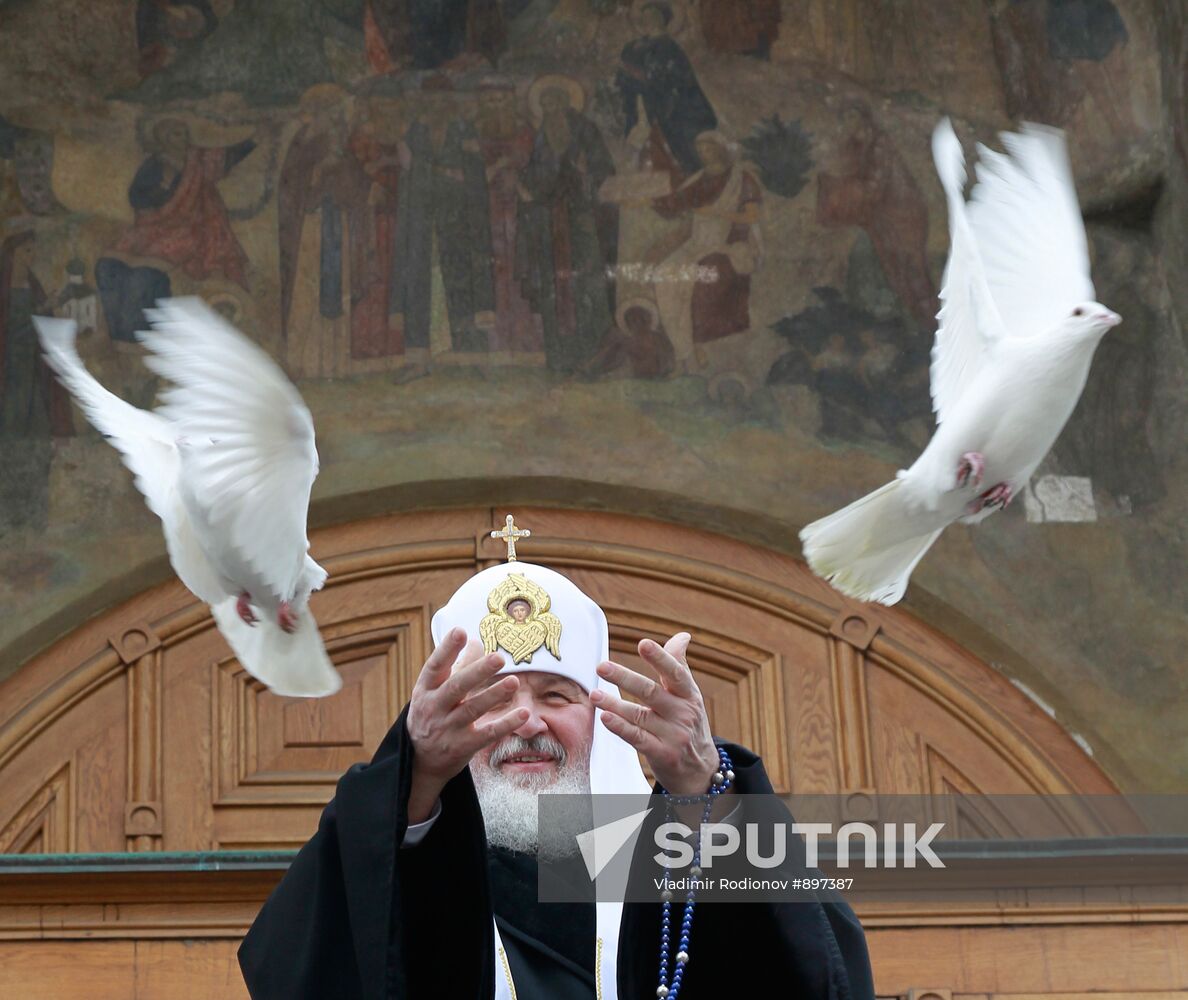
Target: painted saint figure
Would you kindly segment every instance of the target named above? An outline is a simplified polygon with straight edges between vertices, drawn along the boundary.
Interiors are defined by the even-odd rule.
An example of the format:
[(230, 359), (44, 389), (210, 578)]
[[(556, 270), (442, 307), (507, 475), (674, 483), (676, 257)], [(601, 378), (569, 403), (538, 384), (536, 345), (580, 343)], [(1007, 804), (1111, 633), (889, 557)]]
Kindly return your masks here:
[(403, 354), (403, 337), (401, 329), (391, 321), (392, 263), (395, 247), (401, 167), (399, 143), (393, 132), (400, 127), (400, 109), (395, 109), (389, 101), (360, 115), (348, 141), (348, 148), (364, 175), (359, 178), (367, 189), (365, 204), (358, 209), (359, 246), (364, 260), (358, 265), (359, 281), (355, 280), (356, 265), (352, 259), (351, 332), (351, 357), (355, 359), (373, 359)]
[(632, 377), (642, 379), (661, 379), (672, 375), (674, 367), (674, 351), (671, 343), (659, 322), (659, 315), (655, 303), (645, 298), (633, 298), (620, 303), (617, 313), (617, 327), (608, 332), (598, 352), (584, 368), (585, 373), (593, 375), (610, 373), (624, 368)]
[(15, 125), (0, 114), (0, 160), (11, 161), (15, 191), (6, 184), (0, 185), (0, 215), (22, 214), (26, 213), (37, 216), (49, 216), (64, 210), (53, 190), (54, 138), (52, 134)]
[(137, 171), (127, 192), (136, 220), (98, 263), (95, 272), (111, 337), (132, 342), (134, 331), (144, 325), (142, 310), (171, 294), (168, 267), (177, 267), (191, 279), (225, 278), (247, 289), (247, 255), (234, 234), (217, 183), (256, 148), (252, 138), (224, 147), (204, 147), (193, 144), (185, 121), (168, 117), (153, 124), (147, 145), (150, 154)]
[(621, 53), (616, 85), (622, 98), (627, 134), (631, 133), (640, 122), (640, 105), (650, 124), (647, 155), (654, 169), (668, 171), (676, 182), (697, 170), (700, 165), (694, 141), (699, 134), (717, 127), (717, 115), (701, 87), (688, 56), (667, 31), (674, 13), (668, 3), (656, 2), (643, 4), (639, 14), (642, 36), (628, 43)]
[(433, 268), (440, 269), (448, 318), (450, 345), (454, 352), (485, 352), (488, 348), (488, 332), (494, 324), (495, 290), (493, 284), (489, 201), (486, 171), (474, 126), (462, 117), (451, 83), (445, 77), (428, 78), (416, 103), (416, 119), (405, 134), (407, 166), (399, 189), (396, 250), (394, 255), (392, 311), (402, 317), (406, 353), (415, 352), (412, 359), (419, 365), (428, 363), (430, 350)]
[(927, 251), (928, 211), (921, 192), (890, 134), (878, 127), (868, 106), (853, 101), (845, 106), (841, 115), (845, 131), (838, 153), (838, 169), (818, 176), (817, 219), (825, 226), (859, 226), (868, 233), (889, 286), (922, 330), (931, 331), (935, 328), (936, 292), (928, 270)]
[[(706, 365), (699, 345), (748, 329), (751, 276), (761, 262), (762, 246), (759, 226), (762, 191), (755, 169), (738, 159), (736, 148), (724, 135), (715, 131), (699, 135), (695, 146), (703, 167), (671, 194), (652, 200), (652, 209), (665, 218), (684, 218), (686, 225), (678, 234), (679, 243), (660, 262), (667, 279), (656, 283), (656, 299), (663, 325), (671, 340), (678, 369), (686, 373)], [(672, 244), (666, 241), (654, 255), (658, 256)]]
[(519, 190), (521, 199), (516, 260), (523, 292), (542, 319), (547, 365), (555, 371), (573, 372), (594, 354), (604, 334), (612, 326), (611, 286), (607, 273), (617, 257), (618, 208), (598, 202), (597, 191), (615, 170), (608, 148), (594, 123), (580, 113), (584, 96), (579, 83), (567, 77), (555, 76), (537, 79), (528, 97), (540, 121), (529, 162), (521, 174)]
[(347, 136), (345, 93), (333, 85), (318, 85), (304, 93), (297, 117), (301, 125), (289, 145), (281, 170), (278, 188), (278, 244), (280, 272), (282, 334), (287, 338), (298, 271), (302, 233), (307, 216), (317, 213), (320, 222), (319, 263), (318, 269), (319, 309), (322, 316), (332, 318), (342, 315), (343, 217), (359, 194), (358, 185), (343, 184), (342, 172)]
[(0, 244), (0, 464), (4, 470), (0, 477), (0, 533), (25, 527), (43, 529), (49, 505), (48, 492), (50, 468), (53, 452), (52, 438), (73, 434), (72, 414), (68, 396), (49, 370), (40, 351), (31, 317), (51, 311), (49, 296), (33, 270), (34, 232), (26, 230), (8, 237)]
[(531, 126), (517, 114), (515, 89), (511, 86), (492, 82), (479, 86), (477, 127), (480, 147), (486, 167), (491, 221), (491, 239), (495, 293), (495, 326), (491, 334), (490, 351), (537, 352), (542, 350), (540, 322), (519, 287), (516, 265), (517, 226), (519, 210), (518, 176), (531, 158), (534, 136)]
[[(386, 298), (382, 308), (367, 309), (373, 290), (384, 283), (388, 274), (378, 264), (387, 259), (384, 240), (391, 241), (391, 226), (378, 225), (369, 205), (373, 182), (358, 154), (363, 144), (350, 135), (349, 95), (334, 84), (311, 87), (303, 96), (298, 117), (302, 124), (290, 143), (280, 175), (278, 190), (278, 240), (281, 293), (281, 323), (287, 361), (294, 376), (314, 377), (347, 374), (350, 359), (392, 353), (388, 339)], [(316, 273), (316, 304), (308, 293), (303, 276)]]

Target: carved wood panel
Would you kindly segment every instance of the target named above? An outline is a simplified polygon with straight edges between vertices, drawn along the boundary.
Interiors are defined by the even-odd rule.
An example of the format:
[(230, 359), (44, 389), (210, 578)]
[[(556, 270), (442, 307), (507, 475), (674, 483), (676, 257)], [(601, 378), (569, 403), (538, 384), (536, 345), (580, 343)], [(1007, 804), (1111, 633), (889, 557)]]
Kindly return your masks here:
[[(279, 698), (241, 670), (202, 606), (172, 581), (80, 627), (0, 685), (0, 851), (198, 850), (222, 847), (295, 847), (308, 838), (338, 776), (351, 764), (368, 758), (405, 702), (429, 648), (429, 617), (466, 577), (501, 557), (486, 533), (505, 513), (486, 509), (412, 513), (341, 526), (317, 533), (312, 550), (332, 576), (311, 603), (345, 686), (335, 697), (318, 701)], [(685, 629), (695, 634), (689, 655), (718, 733), (757, 749), (780, 792), (846, 792), (857, 818), (874, 792), (1011, 791), (1111, 791), (1112, 783), (1059, 726), (989, 667), (901, 611), (847, 603), (792, 559), (708, 533), (615, 514), (520, 508), (516, 519), (534, 530), (520, 555), (566, 573), (608, 611), (613, 656), (636, 666), (635, 642)], [(961, 816), (968, 830), (1004, 822), (1001, 817)]]

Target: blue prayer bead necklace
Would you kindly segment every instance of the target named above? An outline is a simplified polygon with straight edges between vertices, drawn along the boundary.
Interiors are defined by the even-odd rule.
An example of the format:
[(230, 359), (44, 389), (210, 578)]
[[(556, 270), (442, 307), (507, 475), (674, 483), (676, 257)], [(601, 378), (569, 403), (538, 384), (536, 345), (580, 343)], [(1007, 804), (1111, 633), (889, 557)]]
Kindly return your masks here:
[[(687, 890), (677, 952), (673, 958), (671, 987), (669, 983), (669, 958), (671, 939), (672, 890), (666, 888), (662, 894), (662, 913), (660, 931), (659, 984), (655, 993), (659, 1000), (677, 1000), (690, 955), (690, 942), (696, 898), (695, 890), (691, 887)], [(707, 824), (715, 798), (732, 787), (735, 776), (730, 758), (723, 748), (717, 747), (721, 767), (712, 776), (710, 787), (705, 795), (691, 796), (672, 796), (665, 790), (666, 818), (671, 820), (673, 805), (705, 803), (700, 823)], [(691, 880), (699, 879), (702, 873), (700, 866), (700, 836), (696, 836), (693, 862), (688, 874)]]

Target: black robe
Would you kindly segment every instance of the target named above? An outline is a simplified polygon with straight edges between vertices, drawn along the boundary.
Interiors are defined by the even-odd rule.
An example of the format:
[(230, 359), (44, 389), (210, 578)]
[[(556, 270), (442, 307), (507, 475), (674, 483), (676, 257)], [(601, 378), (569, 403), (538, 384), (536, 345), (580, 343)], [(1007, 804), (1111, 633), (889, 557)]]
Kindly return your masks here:
[[(406, 707), (369, 764), (354, 766), (343, 776), (313, 838), (305, 845), (257, 918), (239, 950), (240, 963), (252, 1000), (384, 1000), (434, 998), (489, 1000), (494, 994), (494, 943), (491, 886), (531, 878), (527, 868), (517, 870), (515, 858), (494, 858), (486, 845), (481, 811), (467, 768), (443, 789), (441, 815), (419, 846), (402, 850), (414, 753), (405, 723)], [(694, 954), (680, 994), (687, 1000), (774, 994), (805, 1000), (873, 1000), (874, 994), (864, 937), (854, 913), (843, 902), (702, 904), (698, 909), (694, 934), (706, 952)], [(584, 967), (579, 940), (593, 941), (593, 914), (568, 937), (541, 930), (567, 924), (567, 918), (543, 919), (531, 910), (506, 910), (500, 902), (500, 931), (516, 977), (518, 1000), (563, 1000), (581, 995)], [(641, 1000), (656, 995), (660, 903), (625, 904), (620, 928), (618, 984), (619, 1000)], [(758, 756), (728, 742), (739, 793), (770, 793), (771, 787)], [(530, 880), (518, 898), (536, 899)]]

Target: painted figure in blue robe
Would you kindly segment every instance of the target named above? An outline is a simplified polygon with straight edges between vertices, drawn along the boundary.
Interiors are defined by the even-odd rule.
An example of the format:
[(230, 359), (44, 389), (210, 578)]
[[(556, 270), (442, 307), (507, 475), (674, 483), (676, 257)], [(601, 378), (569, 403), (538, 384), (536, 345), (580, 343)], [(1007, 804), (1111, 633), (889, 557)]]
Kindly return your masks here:
[(667, 2), (644, 3), (639, 14), (643, 36), (628, 43), (622, 51), (615, 83), (622, 98), (628, 135), (639, 125), (641, 103), (650, 125), (650, 159), (654, 169), (670, 171), (675, 183), (701, 168), (694, 141), (698, 135), (717, 128), (717, 116), (697, 77), (689, 58), (681, 47), (668, 33), (673, 11)]

